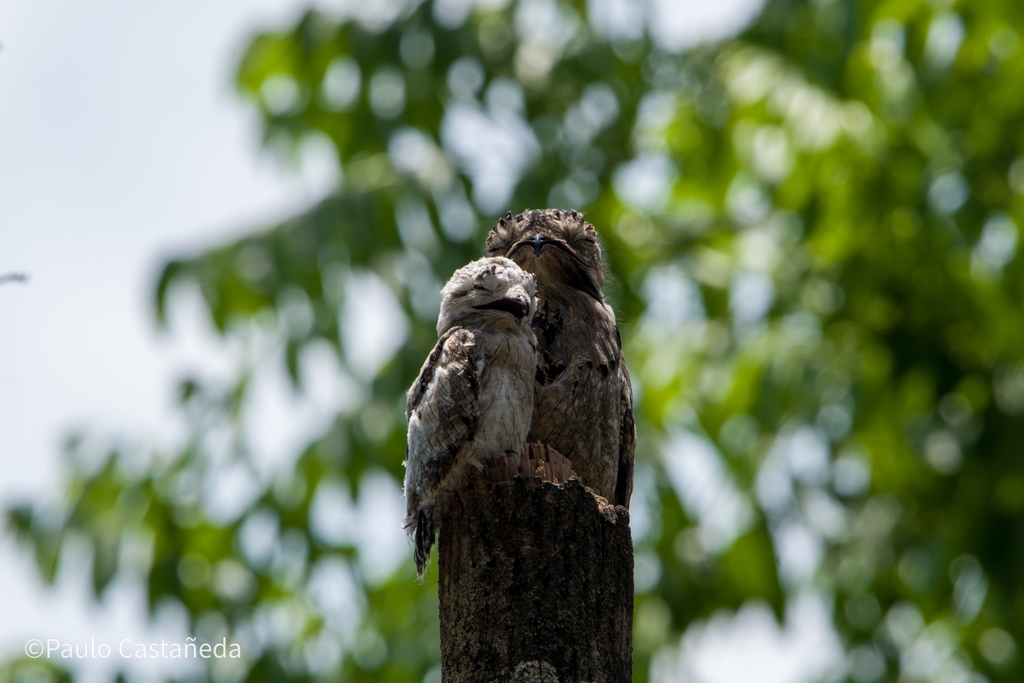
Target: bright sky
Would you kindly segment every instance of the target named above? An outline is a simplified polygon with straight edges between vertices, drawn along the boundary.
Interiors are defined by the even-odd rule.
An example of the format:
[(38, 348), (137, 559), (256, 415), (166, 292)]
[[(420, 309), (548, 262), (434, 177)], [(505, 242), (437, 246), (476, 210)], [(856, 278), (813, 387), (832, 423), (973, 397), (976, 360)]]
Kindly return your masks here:
[[(34, 0), (0, 4), (0, 272), (27, 272), (31, 281), (0, 288), (0, 504), (59, 494), (60, 444), (70, 429), (80, 427), (144, 438), (167, 434), (174, 379), (189, 364), (216, 365), (218, 351), (197, 312), (183, 314), (173, 337), (155, 331), (151, 297), (159, 263), (172, 254), (210, 244), (303, 207), (323, 189), (282, 173), (260, 153), (257, 123), (231, 90), (231, 66), (243, 39), (255, 27), (290, 20), (304, 4), (295, 0), (221, 0), (217, 2), (141, 3), (124, 0)], [(0, 657), (19, 654), (27, 637), (112, 640), (145, 634), (141, 596), (138, 590), (117, 591), (108, 605), (96, 608), (86, 599), (85, 576), (70, 576), (57, 592), (43, 590), (27, 557), (5, 537), (0, 549)], [(87, 667), (99, 680), (110, 679), (101, 668)]]
[[(59, 495), (61, 441), (75, 427), (151, 440), (173, 434), (172, 383), (186, 367), (223, 368), (228, 361), (193, 304), (182, 302), (172, 337), (155, 330), (151, 297), (158, 266), (169, 256), (210, 245), (298, 210), (323, 194), (333, 179), (322, 162), (303, 175), (284, 173), (260, 151), (257, 121), (232, 91), (230, 70), (242, 41), (254, 28), (292, 20), (306, 0), (219, 0), (215, 2), (141, 3), (128, 0), (28, 0), (0, 4), (0, 272), (28, 272), (29, 283), (0, 285), (0, 506)], [(183, 637), (182, 615), (169, 614), (156, 626), (146, 625), (141, 589), (126, 585), (111, 592), (103, 606), (90, 602), (85, 572), (67, 571), (55, 591), (42, 586), (27, 555), (4, 536), (0, 550), (0, 660), (20, 654), (28, 637), (76, 642)], [(770, 660), (799, 658), (807, 641), (798, 637), (812, 622), (824, 629), (827, 615), (811, 601), (793, 615), (811, 615), (785, 631), (767, 624), (756, 606), (746, 630), (741, 620), (717, 621), (688, 635), (678, 655), (689, 680), (726, 683), (738, 679), (711, 674), (696, 652), (712, 653), (726, 640), (772, 651)], [(691, 12), (676, 42), (692, 43), (694, 26), (702, 22), (715, 37), (733, 32), (758, 5), (758, 0), (730, 0), (712, 17), (700, 2), (686, 3)], [(323, 418), (324, 404), (339, 400), (328, 387), (312, 394), (300, 430)], [(83, 680), (110, 680), (114, 661), (82, 661)], [(285, 381), (269, 378), (264, 401), (284, 401)], [(650, 0), (662, 31), (673, 23), (664, 10), (670, 0)], [(636, 0), (607, 0), (627, 15)], [(158, 670), (142, 666), (133, 672), (153, 679)], [(805, 681), (806, 674), (778, 677), (780, 683)], [(283, 450), (295, 435), (274, 435)]]

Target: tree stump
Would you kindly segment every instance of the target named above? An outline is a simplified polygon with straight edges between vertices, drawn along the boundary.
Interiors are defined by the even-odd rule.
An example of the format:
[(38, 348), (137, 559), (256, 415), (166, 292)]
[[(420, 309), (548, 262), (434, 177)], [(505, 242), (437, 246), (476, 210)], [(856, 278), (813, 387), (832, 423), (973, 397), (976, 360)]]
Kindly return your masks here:
[(543, 455), (532, 443), (523, 462), (534, 474), (496, 483), (481, 476), (454, 497), (441, 526), (439, 541), (439, 582), (442, 679), (445, 683), (628, 683), (632, 677), (633, 556), (627, 509), (610, 505), (574, 479), (558, 485), (542, 478), (563, 478), (566, 473), (553, 451)]

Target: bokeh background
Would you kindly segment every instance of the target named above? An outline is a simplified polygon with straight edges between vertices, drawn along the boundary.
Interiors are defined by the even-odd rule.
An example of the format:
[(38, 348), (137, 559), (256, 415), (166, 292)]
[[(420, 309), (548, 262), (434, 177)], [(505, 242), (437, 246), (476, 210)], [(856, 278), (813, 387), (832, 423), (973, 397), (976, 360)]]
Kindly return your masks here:
[[(664, 0), (456, 0), (323, 3), (272, 1), (158, 9), (111, 1), (86, 7), (54, 2), (1, 10), (0, 99), (0, 272), (30, 270), (30, 282), (0, 284), (0, 432), (8, 529), (2, 549), (4, 680), (439, 681), (435, 573), (419, 585), (400, 528), (405, 391), (433, 343), (440, 285), (456, 267), (481, 254), (483, 235), (504, 211), (550, 206), (581, 209), (604, 237), (609, 285), (634, 383), (639, 441), (631, 521), (636, 550), (635, 681), (811, 683), (818, 681), (975, 683), (1024, 680), (1024, 268), (1018, 250), (1024, 202), (1024, 6), (1014, 0), (739, 0), (715, 5)], [(243, 658), (205, 661), (30, 660), (20, 654), (26, 638), (184, 640), (240, 642)]]

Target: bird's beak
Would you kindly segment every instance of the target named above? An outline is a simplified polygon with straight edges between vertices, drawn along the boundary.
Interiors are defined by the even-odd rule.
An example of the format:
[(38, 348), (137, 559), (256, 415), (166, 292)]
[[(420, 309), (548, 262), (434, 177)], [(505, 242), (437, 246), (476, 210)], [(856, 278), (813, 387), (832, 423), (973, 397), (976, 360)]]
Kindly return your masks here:
[(538, 233), (531, 237), (524, 238), (515, 243), (508, 251), (505, 256), (511, 259), (516, 252), (525, 247), (532, 246), (536, 258), (541, 258), (543, 247), (549, 245), (557, 248), (563, 251), (579, 262), (580, 258), (570, 246), (563, 240), (555, 237), (547, 236)]
[(530, 308), (528, 301), (522, 297), (517, 297), (517, 299), (521, 305), (524, 312), (524, 314), (522, 317), (516, 316), (516, 322), (517, 326), (521, 326), (522, 321), (529, 312)]
[(528, 315), (530, 308), (529, 301), (520, 296), (513, 298), (502, 298), (477, 306), (472, 307), (478, 310), (498, 310), (507, 312), (513, 315), (516, 319), (517, 325), (521, 325), (522, 319)]

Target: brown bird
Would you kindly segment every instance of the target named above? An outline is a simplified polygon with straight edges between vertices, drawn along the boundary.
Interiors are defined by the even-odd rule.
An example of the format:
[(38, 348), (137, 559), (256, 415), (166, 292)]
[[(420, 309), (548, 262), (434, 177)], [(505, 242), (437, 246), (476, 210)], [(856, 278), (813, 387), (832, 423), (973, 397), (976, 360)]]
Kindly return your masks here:
[(532, 323), (539, 344), (532, 426), (527, 440), (545, 443), (567, 457), (583, 483), (611, 502), (628, 507), (632, 486), (636, 437), (630, 378), (622, 353), (621, 341), (612, 309), (603, 301), (604, 274), (596, 230), (579, 212), (549, 209), (526, 211), (513, 217), (510, 211), (488, 234), (485, 246), (490, 256), (505, 256), (536, 276), (538, 308)]

